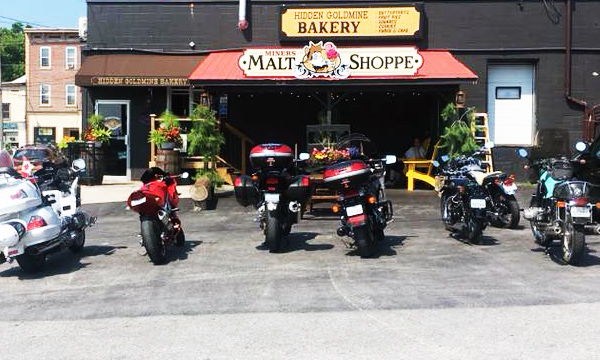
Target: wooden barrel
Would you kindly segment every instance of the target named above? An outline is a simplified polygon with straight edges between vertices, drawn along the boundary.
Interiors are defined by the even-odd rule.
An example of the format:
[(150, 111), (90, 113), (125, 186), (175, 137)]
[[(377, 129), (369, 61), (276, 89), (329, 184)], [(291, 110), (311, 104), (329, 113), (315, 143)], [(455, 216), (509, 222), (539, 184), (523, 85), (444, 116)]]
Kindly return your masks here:
[(156, 166), (172, 174), (179, 174), (181, 170), (180, 165), (179, 151), (169, 150), (158, 150), (156, 154), (155, 159)]

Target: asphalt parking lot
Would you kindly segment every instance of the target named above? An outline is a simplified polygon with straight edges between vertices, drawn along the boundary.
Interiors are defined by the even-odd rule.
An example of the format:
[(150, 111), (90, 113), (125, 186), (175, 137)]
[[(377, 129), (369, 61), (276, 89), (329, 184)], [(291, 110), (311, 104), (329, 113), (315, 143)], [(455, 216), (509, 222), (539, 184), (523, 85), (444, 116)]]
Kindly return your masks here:
[(271, 255), (261, 244), (264, 237), (253, 220), (254, 210), (240, 208), (231, 196), (221, 198), (216, 211), (192, 212), (190, 200), (184, 200), (181, 215), (187, 239), (186, 248), (171, 248), (169, 264), (154, 267), (145, 256), (139, 256), (139, 220), (120, 203), (87, 205), (87, 209), (99, 216), (97, 225), (88, 231), (85, 251), (76, 256), (66, 252), (51, 257), (43, 274), (24, 275), (15, 263), (0, 265), (1, 343), (12, 345), (3, 349), (4, 356), (24, 358), (71, 359), (123, 358), (158, 359), (166, 356), (195, 359), (238, 358), (313, 358), (502, 359), (540, 358), (549, 359), (587, 359), (599, 357), (594, 352), (600, 314), (600, 265), (598, 237), (588, 236), (589, 253), (581, 267), (565, 266), (535, 246), (527, 223), (522, 218), (520, 230), (486, 228), (483, 245), (472, 245), (450, 236), (441, 226), (438, 199), (433, 191), (389, 191), (395, 208), (394, 222), (386, 229), (386, 239), (374, 259), (361, 259), (335, 235), (337, 220), (325, 211), (319, 217), (309, 217), (293, 228), (286, 252)]

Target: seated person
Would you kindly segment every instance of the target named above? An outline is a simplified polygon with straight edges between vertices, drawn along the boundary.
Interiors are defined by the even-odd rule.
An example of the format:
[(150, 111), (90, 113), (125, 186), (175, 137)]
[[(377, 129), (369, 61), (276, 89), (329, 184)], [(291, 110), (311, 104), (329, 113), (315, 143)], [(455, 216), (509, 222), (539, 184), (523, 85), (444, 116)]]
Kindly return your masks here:
[(420, 139), (417, 137), (414, 138), (413, 146), (406, 151), (404, 155), (405, 160), (406, 159), (423, 159), (426, 157), (426, 153), (425, 149), (421, 146)]

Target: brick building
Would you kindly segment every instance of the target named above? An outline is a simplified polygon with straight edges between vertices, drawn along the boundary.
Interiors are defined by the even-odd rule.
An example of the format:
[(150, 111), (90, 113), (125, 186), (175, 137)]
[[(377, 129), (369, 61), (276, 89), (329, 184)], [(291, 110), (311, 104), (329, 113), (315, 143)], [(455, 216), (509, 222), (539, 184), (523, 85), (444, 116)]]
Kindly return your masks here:
[(47, 143), (60, 141), (63, 136), (74, 136), (79, 137), (81, 130), (82, 109), (81, 104), (81, 89), (75, 85), (75, 75), (80, 68), (82, 43), (77, 29), (45, 29), (31, 28), (25, 30), (26, 49), (25, 54), (25, 62), (27, 81), (27, 143)]
[[(282, 141), (305, 150), (310, 144), (306, 127), (325, 123), (345, 125), (372, 138), (383, 152), (403, 155), (415, 136), (437, 138), (445, 125), (440, 119), (440, 111), (461, 91), (466, 93), (467, 105), (489, 114), (495, 161), (498, 169), (512, 172), (519, 169), (514, 148), (537, 146), (555, 154), (569, 152), (575, 140), (584, 137), (584, 120), (600, 114), (590, 111), (600, 100), (600, 68), (600, 49), (598, 45), (600, 2), (587, 0), (551, 2), (532, 0), (508, 1), (486, 0), (425, 0), (421, 2), (308, 0), (278, 1), (98, 0), (88, 0), (88, 44), (78, 84), (86, 89), (84, 112), (88, 114), (97, 110), (99, 103), (117, 104), (130, 118), (128, 168), (135, 174), (148, 165), (149, 152), (146, 141), (149, 128), (148, 115), (170, 108), (183, 116), (202, 91), (208, 93), (222, 121), (257, 141)], [(311, 43), (334, 49), (349, 72), (318, 74), (293, 72), (306, 68), (301, 61), (305, 48), (312, 54)], [(230, 140), (222, 154), (233, 164), (239, 163), (236, 153), (228, 150), (240, 147)], [(191, 71), (190, 62), (198, 65)], [(325, 67), (322, 57), (317, 63)]]

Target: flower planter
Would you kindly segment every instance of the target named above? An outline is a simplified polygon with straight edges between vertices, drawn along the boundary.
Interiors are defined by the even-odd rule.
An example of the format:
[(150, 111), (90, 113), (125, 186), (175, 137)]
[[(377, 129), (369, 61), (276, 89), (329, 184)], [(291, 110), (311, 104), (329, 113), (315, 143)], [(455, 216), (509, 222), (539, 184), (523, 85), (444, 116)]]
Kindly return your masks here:
[(163, 150), (173, 150), (175, 147), (177, 145), (173, 142), (167, 142), (160, 144), (160, 149)]
[(181, 170), (180, 163), (180, 157), (178, 151), (170, 150), (158, 150), (156, 154), (155, 159), (156, 166), (172, 174), (179, 174)]

